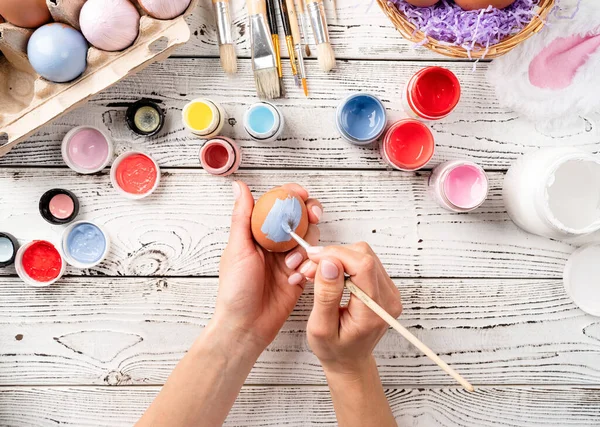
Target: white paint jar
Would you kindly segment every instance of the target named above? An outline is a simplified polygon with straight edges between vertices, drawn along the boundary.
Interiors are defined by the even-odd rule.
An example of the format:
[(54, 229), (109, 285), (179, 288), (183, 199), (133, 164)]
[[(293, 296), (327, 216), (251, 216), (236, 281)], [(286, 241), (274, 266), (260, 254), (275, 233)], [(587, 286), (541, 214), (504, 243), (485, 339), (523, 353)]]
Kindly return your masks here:
[(447, 161), (439, 165), (432, 171), (429, 180), (429, 188), (430, 192), (439, 205), (448, 210), (455, 212), (469, 212), (474, 210), (481, 206), (487, 197), (489, 186), (488, 178), (484, 170), (478, 165), (472, 162), (463, 160)]
[(572, 147), (561, 147), (559, 148), (545, 148), (528, 154), (517, 160), (509, 170), (504, 181), (503, 197), (508, 214), (517, 225), (530, 233), (550, 238), (564, 238), (589, 234), (600, 229), (600, 157), (593, 155)]

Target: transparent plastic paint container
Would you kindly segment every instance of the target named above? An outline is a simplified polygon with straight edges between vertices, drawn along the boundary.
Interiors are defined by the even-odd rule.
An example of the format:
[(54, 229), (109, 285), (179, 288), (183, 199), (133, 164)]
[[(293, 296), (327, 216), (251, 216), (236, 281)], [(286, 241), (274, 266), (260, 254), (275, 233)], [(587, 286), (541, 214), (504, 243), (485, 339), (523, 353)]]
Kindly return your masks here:
[[(63, 159), (67, 166), (74, 171), (81, 174), (91, 174), (99, 172), (108, 166), (114, 155), (114, 151), (113, 142), (105, 132), (93, 126), (79, 126), (70, 130), (63, 139), (61, 149)], [(95, 143), (90, 137), (96, 138)]]
[(391, 166), (396, 169), (404, 171), (414, 171), (423, 167), (430, 161), (434, 154), (435, 150), (435, 144), (433, 135), (428, 127), (419, 121), (412, 119), (404, 119), (396, 122), (387, 130), (383, 139), (380, 145), (381, 154), (384, 160)]
[(16, 238), (10, 234), (2, 232), (0, 232), (0, 268), (7, 267), (14, 264), (17, 252), (19, 248), (19, 244)]
[(232, 139), (220, 136), (207, 141), (202, 147), (200, 151), (200, 162), (205, 171), (213, 175), (222, 176), (227, 176), (232, 174), (237, 171), (240, 165), (242, 157), (241, 151), (236, 143)]
[(461, 92), (460, 82), (454, 73), (447, 69), (442, 67), (427, 67), (416, 73), (406, 84), (402, 92), (402, 105), (405, 112), (412, 118), (424, 120), (439, 120), (449, 115), (454, 109), (460, 100)]
[[(104, 261), (110, 251), (110, 239), (108, 234), (104, 228), (90, 221), (78, 221), (69, 225), (64, 231), (62, 235), (61, 246), (61, 252), (66, 262), (72, 266), (81, 269), (85, 269), (95, 267)], [(76, 228), (85, 225), (90, 225), (100, 233), (104, 240), (104, 249), (99, 257), (96, 259), (88, 261), (78, 259), (76, 255), (72, 253), (72, 250), (69, 243), (69, 239), (72, 233)]]
[(504, 202), (510, 217), (519, 227), (533, 234), (556, 239), (590, 234), (600, 229), (600, 157), (588, 153), (572, 147), (563, 147), (559, 148), (546, 148), (527, 154), (516, 161), (506, 174), (503, 191)]
[(275, 141), (279, 137), (283, 131), (285, 123), (284, 117), (280, 110), (274, 105), (268, 102), (261, 101), (253, 104), (246, 110), (243, 121), (245, 131), (253, 140), (266, 143)]
[(223, 128), (226, 118), (225, 112), (221, 105), (209, 99), (203, 98), (197, 98), (188, 103), (184, 108), (182, 112), (182, 119), (185, 126), (190, 132), (204, 139), (209, 139), (219, 134)]
[[(21, 246), (17, 252), (15, 260), (15, 268), (18, 275), (26, 284), (35, 287), (44, 287), (49, 286), (57, 282), (64, 274), (66, 270), (66, 263), (64, 257), (56, 247), (52, 243), (45, 241), (32, 241), (22, 246)], [(51, 280), (42, 282), (36, 280), (29, 275), (23, 265), (23, 256), (28, 249), (40, 243), (48, 244), (55, 248), (60, 258), (61, 266), (57, 276)]]
[(354, 93), (345, 98), (338, 106), (336, 116), (336, 126), (341, 136), (349, 142), (356, 145), (367, 145), (372, 143), (378, 139), (384, 132), (386, 124), (386, 111), (382, 102), (375, 96), (365, 93)]
[(445, 162), (439, 165), (432, 171), (429, 180), (429, 189), (434, 199), (442, 207), (453, 212), (469, 212), (475, 210), (483, 204), (487, 197), (489, 186), (489, 182), (485, 171), (478, 165), (470, 161), (458, 160)]

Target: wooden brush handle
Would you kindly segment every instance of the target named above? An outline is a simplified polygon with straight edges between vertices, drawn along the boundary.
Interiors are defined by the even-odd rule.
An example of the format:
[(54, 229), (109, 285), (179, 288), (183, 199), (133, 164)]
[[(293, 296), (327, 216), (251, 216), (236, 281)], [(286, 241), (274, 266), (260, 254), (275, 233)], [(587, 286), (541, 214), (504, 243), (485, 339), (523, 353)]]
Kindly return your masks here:
[(294, 0), (285, 0), (287, 6), (290, 24), (292, 36), (294, 44), (301, 44), (301, 39), (298, 18), (295, 7)]
[(249, 16), (254, 15), (260, 14), (267, 19), (267, 11), (266, 0), (247, 0), (247, 4), (248, 14)]
[(354, 295), (358, 298), (383, 320), (421, 351), (467, 390), (473, 393), (474, 387), (452, 368), (443, 361), (440, 357), (403, 326), (349, 279), (347, 279), (345, 283), (346, 288)]
[(299, 13), (303, 14), (305, 13), (305, 9), (304, 0), (296, 0), (296, 2), (298, 9)]

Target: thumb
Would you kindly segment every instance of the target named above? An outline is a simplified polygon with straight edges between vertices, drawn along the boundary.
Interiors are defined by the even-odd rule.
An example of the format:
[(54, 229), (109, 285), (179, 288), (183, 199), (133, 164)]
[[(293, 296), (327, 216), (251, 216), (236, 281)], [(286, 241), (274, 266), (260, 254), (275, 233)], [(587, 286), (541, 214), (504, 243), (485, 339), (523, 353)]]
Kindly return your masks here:
[(311, 315), (311, 320), (314, 326), (325, 335), (337, 335), (339, 329), (340, 307), (344, 286), (344, 277), (342, 265), (339, 261), (331, 259), (322, 259), (318, 266), (314, 282), (314, 306)]
[(254, 199), (247, 185), (241, 181), (233, 181), (232, 188), (235, 200), (235, 203), (231, 219), (231, 226), (230, 230), (229, 243), (236, 247), (243, 247), (243, 245), (253, 241), (251, 229), (251, 217), (254, 205)]

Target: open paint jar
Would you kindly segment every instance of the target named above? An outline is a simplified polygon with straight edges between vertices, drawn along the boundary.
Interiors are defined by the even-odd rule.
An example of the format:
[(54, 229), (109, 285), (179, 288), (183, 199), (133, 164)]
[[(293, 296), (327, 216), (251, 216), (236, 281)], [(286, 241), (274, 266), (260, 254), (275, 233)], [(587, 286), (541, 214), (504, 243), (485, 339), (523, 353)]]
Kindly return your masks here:
[(110, 240), (108, 235), (103, 228), (89, 221), (77, 221), (65, 229), (62, 239), (62, 251), (67, 263), (77, 268), (91, 268), (101, 263), (106, 257), (110, 248)]
[(16, 271), (20, 278), (26, 283), (32, 286), (39, 287), (43, 287), (51, 285), (59, 280), (66, 270), (66, 264), (61, 254), (53, 244), (47, 241), (40, 240), (38, 241), (33, 241), (21, 247), (18, 251), (15, 260), (15, 265)]
[(187, 129), (194, 134), (203, 138), (209, 139), (219, 134), (223, 128), (226, 117), (225, 113), (222, 107), (214, 101), (207, 99), (198, 98), (188, 103), (184, 108), (182, 112), (182, 116), (183, 122)]
[(589, 314), (600, 317), (600, 245), (594, 244), (580, 248), (573, 253), (569, 259), (565, 267), (563, 279), (564, 286), (567, 293), (579, 308)]
[(382, 102), (376, 97), (372, 95), (364, 93), (358, 93), (347, 96), (337, 108), (336, 123), (339, 132), (343, 138), (352, 143), (358, 145), (367, 145), (375, 141), (381, 136), (384, 131), (386, 123), (386, 111)]
[(504, 182), (503, 197), (510, 218), (521, 228), (531, 233), (551, 238), (562, 238), (585, 235), (600, 230), (600, 157), (572, 147), (543, 148), (519, 158), (507, 172)]
[(244, 128), (247, 134), (253, 139), (260, 142), (271, 142), (277, 139), (281, 134), (284, 128), (284, 118), (281, 112), (277, 107), (270, 103), (262, 101), (251, 105), (244, 114)]
[(402, 93), (402, 101), (405, 112), (414, 118), (429, 120), (438, 120), (443, 118), (450, 114), (458, 104), (461, 94), (460, 82), (454, 73), (447, 69), (442, 67), (428, 67), (419, 71), (410, 79)]
[(412, 119), (404, 119), (393, 124), (387, 131), (380, 146), (382, 156), (386, 162), (396, 169), (404, 171), (412, 171), (417, 170), (423, 167), (430, 161), (434, 154), (435, 148), (434, 138), (429, 128), (419, 121)]
[(237, 171), (241, 162), (242, 155), (240, 149), (234, 141), (225, 137), (218, 137), (207, 141), (202, 147), (200, 151), (200, 161), (203, 168), (209, 173), (213, 175), (224, 176), (230, 175)]
[(62, 189), (52, 189), (43, 194), (39, 203), (39, 210), (42, 217), (51, 224), (56, 225), (61, 225), (70, 223), (76, 218), (79, 212), (79, 202), (76, 196), (70, 191)]
[(141, 199), (146, 197), (153, 193), (159, 185), (160, 179), (160, 169), (156, 161), (147, 154), (135, 151), (122, 153), (113, 163), (110, 174), (111, 182), (114, 188), (121, 194), (130, 199)]
[(80, 126), (73, 129), (66, 134), (62, 143), (62, 157), (68, 167), (78, 173), (85, 174), (91, 174), (96, 173), (104, 169), (110, 162), (113, 156), (113, 144), (111, 139), (103, 132), (95, 127), (87, 126)]
[(435, 200), (444, 208), (454, 212), (468, 212), (474, 210), (483, 204), (487, 197), (489, 185), (487, 176), (484, 170), (478, 165), (472, 162), (456, 160), (443, 163), (437, 166), (433, 171), (429, 180), (429, 188), (433, 195)]
[(14, 263), (19, 246), (17, 240), (11, 235), (7, 233), (0, 232), (0, 268), (8, 267)]
[(155, 103), (145, 98), (134, 103), (127, 109), (126, 116), (126, 121), (129, 128), (136, 134), (149, 137), (159, 133), (163, 126), (165, 121), (165, 112)]

